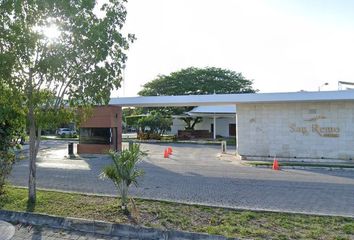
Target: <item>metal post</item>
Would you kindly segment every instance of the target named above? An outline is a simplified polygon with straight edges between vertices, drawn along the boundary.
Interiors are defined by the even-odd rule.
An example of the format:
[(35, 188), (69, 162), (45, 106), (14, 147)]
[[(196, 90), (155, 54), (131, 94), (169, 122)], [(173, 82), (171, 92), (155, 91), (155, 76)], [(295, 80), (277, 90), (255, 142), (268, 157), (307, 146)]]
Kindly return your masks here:
[[(236, 128), (235, 126), (236, 132), (235, 136), (236, 140), (236, 154), (238, 154), (238, 128), (237, 113), (236, 111), (235, 118), (235, 120)], [(235, 108), (237, 112), (237, 107), (237, 106), (235, 106)]]
[(221, 141), (221, 152), (225, 154), (227, 151), (227, 142), (225, 141)]
[(214, 113), (213, 120), (213, 138), (215, 141), (216, 137), (216, 117)]
[(73, 145), (75, 145), (71, 142), (69, 142), (68, 145), (68, 155), (71, 156), (74, 154), (74, 150)]

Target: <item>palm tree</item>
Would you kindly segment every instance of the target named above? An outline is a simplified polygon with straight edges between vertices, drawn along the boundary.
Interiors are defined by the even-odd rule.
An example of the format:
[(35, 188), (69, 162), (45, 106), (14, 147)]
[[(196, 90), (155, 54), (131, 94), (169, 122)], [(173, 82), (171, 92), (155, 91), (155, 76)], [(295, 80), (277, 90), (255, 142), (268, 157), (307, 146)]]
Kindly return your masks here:
[(129, 149), (125, 149), (120, 152), (110, 151), (109, 154), (112, 159), (113, 164), (107, 166), (103, 169), (102, 176), (111, 179), (117, 188), (121, 196), (121, 207), (124, 212), (128, 213), (127, 205), (128, 203), (128, 192), (129, 188), (133, 183), (136, 187), (138, 183), (137, 181), (138, 177), (143, 175), (145, 173), (141, 170), (137, 169), (136, 165), (143, 157), (147, 155), (147, 153), (140, 150), (140, 145), (134, 143)]

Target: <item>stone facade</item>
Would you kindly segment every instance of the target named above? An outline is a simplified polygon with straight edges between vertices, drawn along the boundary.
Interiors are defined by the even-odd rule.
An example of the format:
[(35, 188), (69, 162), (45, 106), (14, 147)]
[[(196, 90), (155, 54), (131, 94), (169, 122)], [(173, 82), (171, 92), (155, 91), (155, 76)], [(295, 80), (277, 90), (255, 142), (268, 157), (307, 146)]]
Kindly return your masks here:
[(238, 154), (245, 158), (258, 157), (272, 157), (276, 156), (280, 158), (325, 158), (350, 160), (354, 159), (354, 102), (350, 101), (331, 101), (327, 102), (281, 103), (253, 104), (237, 104), (237, 146)]

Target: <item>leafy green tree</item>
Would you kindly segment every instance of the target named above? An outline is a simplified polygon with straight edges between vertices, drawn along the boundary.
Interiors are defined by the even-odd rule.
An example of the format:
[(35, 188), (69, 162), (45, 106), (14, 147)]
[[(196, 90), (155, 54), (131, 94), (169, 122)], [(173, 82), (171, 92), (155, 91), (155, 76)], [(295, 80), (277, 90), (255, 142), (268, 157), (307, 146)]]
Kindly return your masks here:
[[(161, 75), (150, 82), (146, 83), (138, 94), (142, 96), (183, 95), (194, 95), (217, 94), (248, 93), (254, 93), (255, 91), (252, 86), (252, 80), (248, 80), (240, 73), (230, 70), (212, 67), (200, 68), (190, 67), (179, 71), (173, 72), (168, 75)], [(170, 108), (158, 109), (167, 113), (172, 114), (178, 115), (191, 110), (191, 107), (180, 107), (176, 108)], [(197, 123), (201, 122), (201, 118), (195, 118), (187, 117), (182, 119), (186, 124), (186, 129), (194, 129), (194, 127)]]
[[(128, 125), (133, 127), (137, 129), (139, 134), (138, 133), (138, 138), (148, 139), (152, 138), (153, 139), (160, 139), (161, 136), (168, 131), (171, 130), (172, 123), (172, 119), (170, 115), (162, 113), (158, 111), (153, 110), (147, 114), (135, 115), (128, 116), (125, 118)], [(130, 114), (134, 114), (134, 111), (133, 113)]]
[(150, 82), (146, 83), (138, 94), (142, 96), (181, 95), (194, 95), (217, 94), (248, 93), (252, 93), (256, 91), (252, 87), (252, 81), (245, 78), (242, 74), (230, 70), (212, 67), (200, 68), (191, 67), (175, 72), (173, 72), (168, 75), (161, 75)]
[(167, 131), (171, 129), (172, 121), (171, 117), (170, 116), (166, 116), (161, 113), (156, 111), (152, 111), (151, 113), (146, 116), (143, 117), (138, 120), (138, 125), (143, 133), (146, 132), (147, 127), (150, 134), (151, 133), (155, 133), (159, 135), (163, 134)]
[(128, 214), (128, 207), (127, 209), (128, 201), (129, 187), (133, 184), (137, 186), (138, 182), (138, 177), (142, 176), (144, 173), (143, 171), (137, 168), (137, 164), (147, 153), (141, 150), (139, 144), (133, 144), (130, 149), (123, 149), (120, 153), (112, 151), (108, 152), (112, 159), (113, 164), (106, 166), (103, 170), (102, 177), (111, 179), (117, 188), (120, 194), (121, 198), (121, 207), (124, 212)]
[[(125, 36), (121, 32), (126, 16), (125, 1), (117, 0), (110, 0), (101, 6), (99, 15), (95, 14), (98, 4), (95, 0), (75, 1), (59, 1), (55, 0), (37, 1), (26, 1), (0, 0), (0, 72), (3, 79), (10, 88), (19, 90), (23, 96), (23, 104), (26, 108), (30, 137), (29, 202), (35, 202), (36, 196), (36, 159), (39, 147), (41, 128), (55, 119), (60, 119), (65, 109), (79, 105), (85, 106), (108, 103), (111, 90), (120, 87), (121, 79), (121, 72), (126, 60), (126, 51), (135, 37), (129, 34)], [(59, 34), (55, 37), (47, 34), (57, 27)]]
[(133, 127), (138, 130), (140, 126), (139, 125), (139, 120), (147, 115), (137, 115), (131, 114), (133, 115), (127, 116), (125, 118), (125, 123), (129, 126)]
[[(15, 154), (13, 150), (17, 147), (17, 139), (24, 134), (25, 124), (25, 114), (21, 105), (21, 98), (18, 92), (11, 91), (8, 87), (3, 84), (0, 79), (0, 142), (0, 196), (4, 190), (4, 186), (6, 178), (11, 172), (12, 166), (15, 160)], [(9, 98), (11, 101), (9, 102)]]

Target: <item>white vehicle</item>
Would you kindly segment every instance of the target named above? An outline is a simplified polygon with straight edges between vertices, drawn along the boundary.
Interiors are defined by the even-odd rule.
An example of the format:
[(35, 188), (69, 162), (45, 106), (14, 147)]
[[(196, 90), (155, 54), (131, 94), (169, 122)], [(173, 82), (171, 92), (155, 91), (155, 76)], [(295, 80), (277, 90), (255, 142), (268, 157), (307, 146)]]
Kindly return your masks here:
[(57, 131), (57, 135), (63, 136), (70, 135), (76, 135), (76, 131), (74, 130), (72, 130), (68, 128), (59, 128)]

